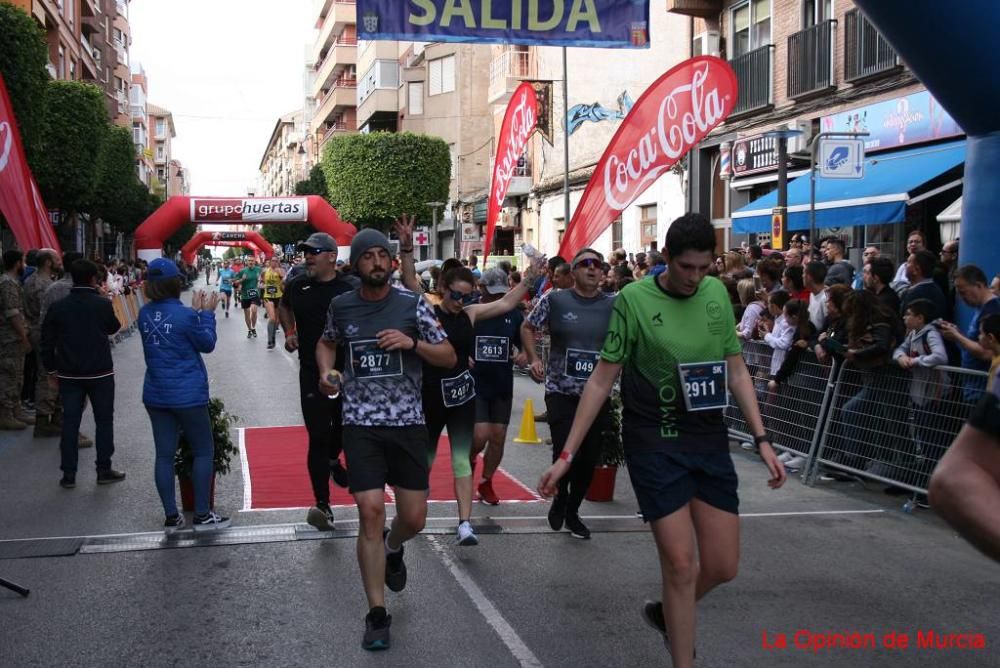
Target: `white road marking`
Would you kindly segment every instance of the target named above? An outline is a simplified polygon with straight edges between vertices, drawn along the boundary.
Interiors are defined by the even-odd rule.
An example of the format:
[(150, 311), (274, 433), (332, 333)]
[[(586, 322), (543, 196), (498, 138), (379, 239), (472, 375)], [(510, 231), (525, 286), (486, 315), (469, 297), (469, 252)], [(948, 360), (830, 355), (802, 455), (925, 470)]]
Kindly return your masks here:
[(245, 428), (238, 428), (239, 440), (239, 447), (244, 490), (243, 495), (243, 512), (251, 509), (252, 498), (251, 481), (249, 465), (245, 444)]
[(513, 628), (505, 619), (496, 607), (461, 566), (456, 563), (440, 540), (434, 536), (427, 536), (428, 542), (461, 587), (466, 593), (518, 662), (523, 668), (541, 668), (542, 664), (521, 639)]

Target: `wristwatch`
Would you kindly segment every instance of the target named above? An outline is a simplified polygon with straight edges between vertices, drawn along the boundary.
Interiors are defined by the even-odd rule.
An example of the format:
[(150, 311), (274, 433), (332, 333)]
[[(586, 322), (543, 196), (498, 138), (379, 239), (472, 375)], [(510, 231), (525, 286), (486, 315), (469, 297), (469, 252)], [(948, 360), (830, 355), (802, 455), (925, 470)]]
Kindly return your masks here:
[(754, 436), (753, 440), (755, 445), (759, 446), (762, 442), (766, 442), (771, 444), (771, 440), (769, 436), (765, 432), (765, 434)]

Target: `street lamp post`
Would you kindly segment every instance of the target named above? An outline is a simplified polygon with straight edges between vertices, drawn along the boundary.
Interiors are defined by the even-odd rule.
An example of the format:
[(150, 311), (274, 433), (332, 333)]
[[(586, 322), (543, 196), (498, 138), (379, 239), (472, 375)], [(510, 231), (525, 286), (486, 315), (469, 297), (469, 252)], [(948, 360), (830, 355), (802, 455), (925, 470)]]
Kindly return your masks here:
[(444, 207), (447, 203), (435, 201), (426, 203), (426, 206), (430, 207), (432, 212), (432, 222), (430, 238), (430, 251), (428, 251), (428, 257), (432, 251), (434, 255), (439, 255), (441, 252), (438, 246), (438, 237), (437, 220), (438, 208)]

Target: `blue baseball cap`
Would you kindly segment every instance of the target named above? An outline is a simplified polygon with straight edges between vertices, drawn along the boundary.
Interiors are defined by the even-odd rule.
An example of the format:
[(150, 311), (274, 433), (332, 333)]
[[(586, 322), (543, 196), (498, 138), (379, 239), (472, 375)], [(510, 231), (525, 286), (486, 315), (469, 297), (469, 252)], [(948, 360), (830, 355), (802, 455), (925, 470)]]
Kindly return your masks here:
[(149, 263), (146, 275), (147, 280), (164, 280), (179, 276), (180, 273), (175, 263), (167, 258), (158, 258)]

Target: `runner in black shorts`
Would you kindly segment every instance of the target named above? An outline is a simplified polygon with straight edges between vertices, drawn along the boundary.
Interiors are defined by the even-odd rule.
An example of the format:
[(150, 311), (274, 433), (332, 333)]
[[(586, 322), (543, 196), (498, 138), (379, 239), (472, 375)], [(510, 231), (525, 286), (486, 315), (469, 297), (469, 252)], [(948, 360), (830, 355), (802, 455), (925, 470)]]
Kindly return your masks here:
[[(357, 549), (358, 559), (369, 607), (362, 647), (367, 650), (388, 649), (391, 618), (386, 612), (384, 586), (398, 592), (406, 586), (406, 569), (403, 559), (403, 544), (423, 529), (427, 510), (428, 476), (428, 442), (421, 401), (422, 362), (454, 368), (456, 354), (426, 301), (416, 294), (389, 285), (392, 264), (388, 239), (375, 229), (362, 229), (351, 241), (351, 263), (361, 278), (360, 289), (337, 296), (330, 304), (325, 331), (316, 350), (321, 392), (326, 395), (344, 394), (343, 436), (352, 492), (358, 508), (360, 524)], [(388, 531), (385, 527), (384, 485), (393, 486), (397, 513)], [(332, 377), (339, 345), (346, 351), (342, 383)]]
[[(342, 487), (348, 487), (348, 473), (338, 460), (342, 449), (342, 397), (331, 398), (319, 391), (319, 371), (316, 361), (316, 347), (325, 327), (330, 303), (334, 297), (356, 289), (359, 281), (353, 276), (347, 277), (338, 275), (336, 264), (338, 246), (329, 234), (317, 232), (298, 245), (298, 250), (306, 254), (306, 271), (286, 284), (278, 311), (285, 336), (285, 349), (291, 352), (298, 350), (300, 365), (299, 378), (301, 410), (308, 435), (307, 467), (316, 503), (307, 513), (307, 522), (321, 531), (332, 531), (334, 519), (330, 503), (329, 478)], [(344, 363), (344, 350), (338, 350), (335, 369), (342, 372)]]
[(710, 222), (699, 214), (687, 214), (672, 222), (666, 238), (669, 270), (649, 281), (638, 281), (625, 287), (617, 297), (599, 363), (586, 386), (568, 438), (558, 460), (541, 477), (538, 491), (549, 497), (566, 472), (588, 428), (606, 400), (620, 371), (623, 405), (623, 440), (630, 477), (645, 521), (651, 523), (663, 574), (663, 603), (647, 602), (643, 610), (644, 619), (667, 639), (674, 666), (681, 668), (693, 665), (695, 633), (695, 602), (716, 586), (735, 577), (739, 555), (739, 529), (737, 479), (729, 453), (727, 429), (722, 414), (729, 388), (753, 433), (771, 477), (768, 484), (775, 489), (785, 482), (785, 472), (764, 431), (752, 382), (742, 358), (727, 290), (720, 280), (706, 276), (714, 256), (715, 232)]

